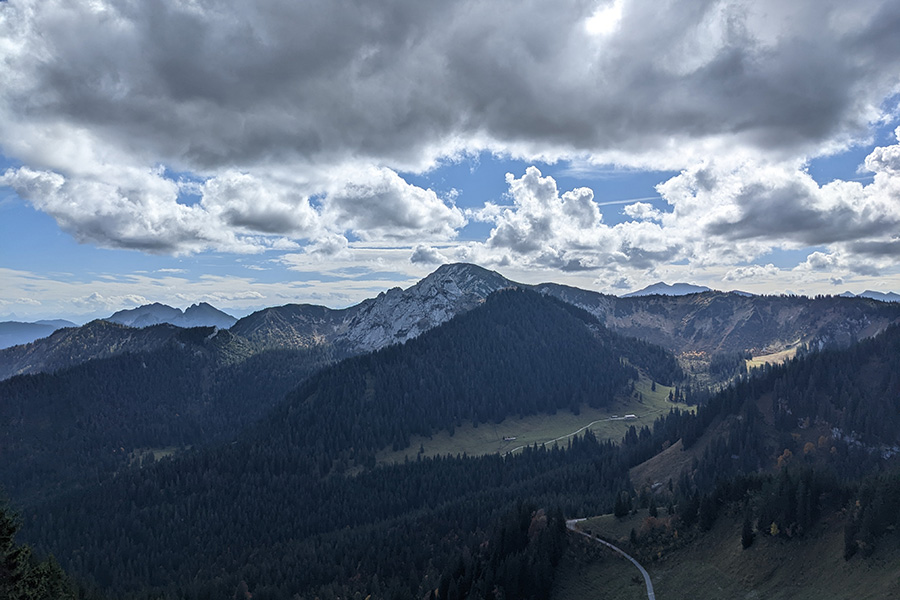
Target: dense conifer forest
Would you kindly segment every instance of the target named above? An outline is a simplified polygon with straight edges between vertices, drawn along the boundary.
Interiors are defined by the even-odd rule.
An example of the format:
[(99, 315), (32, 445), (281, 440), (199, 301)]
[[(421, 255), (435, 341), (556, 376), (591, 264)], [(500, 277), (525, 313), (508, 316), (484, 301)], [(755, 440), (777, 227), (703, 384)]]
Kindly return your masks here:
[[(221, 365), (221, 356), (193, 345), (176, 343), (148, 353), (130, 353), (107, 359), (97, 360), (49, 374), (23, 375), (0, 382), (0, 431), (5, 459), (0, 464), (0, 478), (7, 493), (26, 504), (70, 487), (97, 484), (129, 466), (152, 460), (153, 450), (180, 449), (228, 440), (269, 412), (292, 387), (331, 358), (317, 349), (266, 351), (239, 363)], [(209, 327), (186, 331), (200, 336), (209, 335)]]
[[(94, 482), (30, 496), (22, 530), (31, 544), (50, 552), (88, 589), (100, 589), (112, 598), (219, 598), (251, 593), (255, 599), (367, 596), (374, 598), (458, 598), (545, 597), (565, 545), (564, 518), (648, 508), (661, 519), (674, 519), (682, 536), (668, 539), (656, 520), (631, 536), (635, 553), (692, 540), (690, 532), (708, 530), (724, 510), (741, 511), (745, 524), (740, 543), (749, 548), (756, 536), (803, 537), (824, 514), (847, 511), (845, 558), (868, 554), (894, 526), (900, 505), (893, 454), (898, 443), (900, 327), (843, 350), (810, 351), (785, 364), (756, 369), (717, 394), (693, 394), (697, 412), (673, 410), (646, 427), (631, 427), (619, 444), (598, 441), (590, 431), (560, 447), (531, 447), (512, 455), (422, 457), (396, 466), (374, 466), (375, 451), (408, 446), (410, 437), (587, 405), (602, 406), (629, 388), (639, 370), (661, 383), (678, 383), (683, 376), (670, 353), (612, 334), (584, 311), (532, 292), (508, 291), (492, 295), (484, 305), (405, 344), (337, 363), (309, 377), (254, 423), (229, 423), (229, 412), (220, 414), (208, 443), (176, 456), (116, 468)], [(40, 388), (61, 407), (85, 391), (72, 376), (97, 367), (112, 380), (116, 365), (132, 383), (141, 388), (140, 371), (148, 359), (173, 372), (170, 388), (189, 398), (197, 389), (164, 355), (134, 355), (47, 376), (11, 379), (6, 389)], [(293, 356), (285, 353), (283, 367), (245, 364), (245, 372), (220, 379), (222, 407), (239, 406), (255, 385), (273, 395), (299, 372), (290, 367)], [(628, 470), (677, 445), (696, 456), (689, 467), (651, 485), (632, 481)], [(67, 463), (46, 458), (51, 481)], [(135, 426), (128, 443), (144, 443), (146, 432)], [(54, 391), (53, 381), (71, 383), (71, 391)], [(143, 400), (153, 405), (166, 401), (149, 395)], [(35, 481), (42, 471), (26, 462)]]

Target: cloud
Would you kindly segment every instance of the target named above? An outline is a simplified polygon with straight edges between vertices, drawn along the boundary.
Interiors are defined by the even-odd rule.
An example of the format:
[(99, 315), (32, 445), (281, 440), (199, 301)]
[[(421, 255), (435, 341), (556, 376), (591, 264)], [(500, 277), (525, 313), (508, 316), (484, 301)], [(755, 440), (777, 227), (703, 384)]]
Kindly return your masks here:
[(799, 273), (810, 273), (829, 274), (835, 277), (841, 277), (848, 278), (853, 275), (861, 275), (871, 277), (877, 277), (882, 274), (883, 270), (893, 268), (896, 264), (896, 257), (886, 257), (882, 256), (874, 257), (850, 253), (839, 247), (830, 252), (815, 251), (808, 255), (806, 260), (798, 264), (792, 271)]
[(392, 170), (372, 168), (348, 172), (327, 195), (323, 215), (333, 229), (355, 232), (363, 240), (379, 239), (384, 240), (409, 240), (420, 239), (425, 236), (435, 239), (451, 239), (456, 236), (456, 230), (465, 224), (466, 220), (461, 210), (452, 204), (445, 203), (431, 190), (426, 190), (408, 183)]
[[(864, 163), (874, 176), (870, 184), (842, 180), (820, 186), (804, 169), (810, 158), (870, 142), (872, 124), (890, 122), (892, 108), (884, 101), (900, 91), (900, 5), (892, 1), (776, 0), (561, 2), (516, 1), (404, 2), (350, 7), (341, 2), (142, 2), (14, 0), (0, 5), (0, 151), (16, 163), (0, 180), (80, 242), (152, 253), (292, 251), (293, 264), (332, 264), (366, 255), (355, 243), (394, 245), (393, 260), (415, 265), (433, 264), (444, 256), (511, 268), (601, 274), (613, 281), (633, 281), (668, 262), (731, 269), (732, 277), (766, 273), (745, 265), (776, 249), (818, 248), (843, 273), (879, 272), (897, 260), (900, 217), (900, 143), (874, 149)], [(509, 205), (494, 201), (469, 212), (456, 207), (455, 191), (444, 197), (401, 176), (485, 151), (530, 162), (563, 160), (582, 167), (670, 169), (680, 173), (659, 185), (666, 211), (645, 202), (628, 202), (623, 223), (604, 224), (598, 187), (563, 190), (534, 167), (507, 177)], [(490, 224), (488, 239), (457, 244), (459, 232), (472, 219)], [(801, 274), (817, 273), (819, 257), (807, 260)]]
[(177, 203), (177, 185), (154, 172), (135, 170), (96, 178), (82, 176), (69, 179), (58, 173), (22, 168), (7, 170), (0, 178), (0, 185), (10, 186), (17, 194), (54, 218), (60, 227), (81, 242), (93, 243), (104, 247), (136, 249), (151, 253), (179, 254), (196, 252), (211, 247), (239, 252), (259, 251), (259, 246), (250, 240), (240, 238), (231, 230), (220, 228), (209, 213), (197, 207)]
[(318, 214), (310, 205), (308, 199), (302, 191), (278, 182), (264, 182), (252, 174), (228, 171), (206, 181), (201, 188), (202, 205), (210, 215), (233, 229), (254, 233), (290, 235), (302, 238), (312, 236), (319, 229)]
[(680, 236), (693, 247), (692, 254), (699, 260), (714, 260), (717, 255), (727, 261), (739, 256), (749, 260), (773, 249), (826, 246), (851, 261), (855, 269), (863, 268), (866, 257), (897, 256), (900, 224), (900, 172), (893, 170), (891, 159), (900, 150), (900, 144), (873, 149), (864, 164), (874, 172), (873, 182), (865, 185), (859, 182), (836, 180), (820, 186), (801, 165), (767, 163), (756, 160), (711, 160), (688, 169), (658, 186), (657, 190), (672, 207), (671, 212), (663, 213), (661, 222), (667, 231)]
[(111, 296), (105, 296), (97, 292), (93, 292), (88, 295), (71, 299), (71, 304), (81, 309), (94, 309), (92, 310), (104, 309), (111, 312), (119, 310), (123, 307), (137, 307), (148, 303), (147, 299), (143, 296), (134, 294), (126, 294)]
[(651, 204), (643, 202), (637, 202), (632, 204), (626, 205), (623, 209), (626, 215), (635, 220), (643, 220), (660, 221), (662, 218), (662, 213), (658, 210), (654, 208)]
[(634, 268), (644, 269), (675, 258), (680, 252), (679, 244), (668, 236), (657, 223), (631, 221), (609, 226), (605, 224), (592, 190), (584, 187), (560, 193), (554, 178), (545, 176), (533, 165), (519, 178), (507, 173), (508, 195), (514, 203), (510, 206), (488, 205), (474, 216), (495, 225), (484, 245), (486, 249), (505, 252), (506, 261), (566, 271), (594, 270), (615, 264), (626, 264)]
[(728, 271), (721, 280), (731, 282), (736, 281), (757, 280), (763, 280), (777, 276), (781, 270), (769, 263), (765, 265), (753, 265), (737, 267)]
[(432, 247), (419, 244), (415, 248), (409, 260), (413, 263), (430, 265), (446, 263), (447, 260), (439, 251)]
[[(308, 255), (313, 255), (321, 257), (338, 258), (345, 258), (352, 257), (352, 253), (349, 246), (349, 241), (343, 235), (331, 233), (323, 236), (317, 239), (306, 247), (304, 252)], [(290, 255), (298, 257), (301, 255)]]
[(834, 148), (868, 136), (868, 125), (882, 114), (881, 102), (896, 89), (900, 54), (895, 33), (900, 25), (900, 9), (894, 1), (870, 0), (855, 4), (809, 0), (784, 4), (775, 0), (662, 2), (643, 0), (615, 3), (615, 26), (591, 33), (604, 7), (578, 0), (548, 4), (537, 0), (424, 4), (412, 2), (350, 8), (342, 3), (273, 1), (262, 4), (227, 0), (213, 4), (167, 0), (149, 3), (90, 2), (76, 5), (60, 0), (17, 0), (0, 6), (0, 57), (6, 66), (0, 87), (0, 135), (5, 153), (36, 169), (54, 171), (68, 177), (114, 159), (132, 166), (168, 165), (177, 170), (216, 176), (234, 169), (247, 174), (273, 164), (308, 174), (350, 163), (401, 170), (423, 170), (444, 157), (485, 149), (527, 158), (588, 156), (597, 161), (644, 165), (654, 162), (684, 166), (700, 157), (737, 148), (795, 156)]

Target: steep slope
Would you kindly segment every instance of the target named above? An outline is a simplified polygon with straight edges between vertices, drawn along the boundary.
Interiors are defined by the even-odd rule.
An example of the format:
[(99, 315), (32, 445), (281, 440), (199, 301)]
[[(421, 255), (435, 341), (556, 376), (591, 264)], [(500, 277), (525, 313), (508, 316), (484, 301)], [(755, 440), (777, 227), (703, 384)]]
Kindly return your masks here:
[(707, 492), (717, 481), (758, 471), (772, 471), (791, 464), (821, 468), (843, 479), (859, 478), (882, 469), (900, 456), (900, 376), (894, 366), (900, 363), (900, 326), (894, 325), (877, 336), (843, 348), (826, 349), (798, 357), (783, 365), (766, 367), (713, 396), (695, 414), (671, 415), (653, 431), (665, 431), (666, 449), (632, 470), (632, 479), (639, 485), (651, 484), (681, 474)]
[[(21, 504), (30, 504), (88, 482), (100, 482), (154, 454), (166, 453), (228, 439), (264, 415), (292, 388), (331, 358), (321, 351), (281, 350), (264, 352), (238, 362), (231, 357), (245, 343), (228, 331), (211, 328), (179, 329), (172, 326), (155, 326), (175, 335), (153, 339), (154, 344), (131, 345), (131, 350), (105, 359), (96, 359), (52, 373), (15, 376), (0, 383), (0, 439), (4, 460), (0, 461), (0, 480), (5, 492)], [(131, 333), (149, 331), (128, 329)]]
[(288, 305), (264, 309), (239, 320), (230, 330), (262, 348), (308, 347), (318, 345), (332, 345), (347, 356), (371, 351), (410, 339), (480, 304), (493, 291), (517, 285), (494, 272), (469, 264), (442, 265), (436, 271), (406, 290), (395, 288), (347, 309), (335, 310), (313, 305)]
[[(553, 411), (581, 401), (601, 405), (626, 386), (635, 371), (619, 359), (631, 343), (605, 330), (582, 310), (532, 292), (511, 290), (494, 294), (476, 308), (404, 344), (344, 361), (317, 373), (291, 393), (277, 409), (233, 442), (121, 474), (101, 487), (54, 500), (35, 514), (28, 530), (69, 567), (116, 591), (139, 593), (140, 587), (154, 587), (168, 594), (179, 588), (187, 598), (219, 597), (234, 590), (238, 574), (262, 597), (308, 596), (310, 586), (332, 584), (365, 593), (370, 581), (382, 580), (382, 586), (410, 586), (401, 597), (421, 597), (418, 578), (442, 566), (448, 549), (485, 531), (499, 511), (516, 505), (525, 496), (589, 507), (606, 506), (623, 482), (626, 464), (613, 444), (576, 440), (569, 451), (530, 450), (512, 457), (442, 458), (385, 468), (371, 468), (376, 449), (408, 443), (409, 434), (451, 429), (463, 420), (482, 424), (522, 414)], [(56, 524), (45, 515), (80, 515)]]
[(375, 453), (385, 447), (407, 448), (411, 434), (427, 436), (439, 430), (452, 430), (464, 421), (474, 423), (499, 422), (509, 416), (553, 412), (558, 409), (605, 405), (637, 375), (633, 368), (622, 364), (619, 357), (630, 352), (629, 342), (601, 328), (588, 314), (563, 303), (523, 290), (510, 290), (492, 294), (483, 305), (399, 346), (391, 346), (375, 353), (352, 358), (320, 372), (288, 396), (288, 402), (275, 419), (280, 423), (291, 424), (291, 435), (336, 456), (346, 448), (352, 446), (354, 459), (363, 464), (374, 464)]
[(290, 304), (282, 306), (263, 309), (239, 320), (230, 328), (231, 332), (246, 339), (257, 348), (305, 348), (329, 344), (334, 336), (334, 330), (343, 320), (346, 314), (354, 309), (335, 310), (322, 306), (303, 304)]
[(433, 273), (410, 288), (403, 290), (394, 288), (374, 299), (365, 301), (356, 307), (346, 325), (346, 329), (339, 334), (339, 343), (353, 353), (373, 351), (391, 344), (411, 339), (479, 305), (492, 293), (501, 289), (520, 286), (496, 273), (470, 264), (442, 265)]
[(237, 322), (236, 318), (220, 310), (205, 302), (192, 305), (186, 309), (180, 317), (176, 318), (173, 324), (179, 326), (188, 328), (193, 327), (204, 327), (213, 326), (221, 329), (225, 329), (229, 328)]
[(775, 296), (748, 296), (734, 293), (710, 292), (680, 296), (657, 296), (618, 298), (552, 284), (540, 284), (536, 289), (588, 310), (612, 330), (659, 344), (675, 352), (703, 352), (707, 353), (749, 351), (755, 354), (764, 354), (804, 344), (826, 345), (831, 344), (844, 345), (874, 335), (893, 323), (900, 322), (900, 305), (884, 303), (862, 298)]
[(137, 329), (102, 320), (95, 320), (81, 327), (59, 329), (46, 338), (39, 339), (31, 343), (10, 348), (0, 351), (0, 380), (19, 374), (48, 372), (82, 363), (92, 359), (105, 358), (126, 352), (140, 352), (158, 349), (179, 335), (182, 329), (169, 325), (159, 325)]
[[(603, 328), (582, 309), (529, 292), (509, 290), (494, 294), (474, 309), (400, 345), (350, 359), (319, 372), (294, 390), (272, 413), (230, 443), (125, 472), (114, 479), (39, 507), (26, 518), (28, 534), (75, 572), (124, 597), (228, 597), (242, 579), (258, 598), (307, 597), (424, 597), (441, 586), (439, 572), (464, 575), (469, 562), (458, 546), (484, 547), (484, 534), (508, 508), (530, 501), (543, 508), (559, 507), (567, 517), (597, 514), (641, 497), (672, 501), (678, 542), (715, 521), (715, 511), (731, 500), (717, 486), (741, 500), (747, 490), (759, 494), (750, 505), (755, 521), (795, 536), (816, 522), (817, 501), (839, 504), (854, 492), (828, 487), (806, 467), (832, 469), (850, 481), (886, 464), (879, 445), (897, 426), (899, 389), (893, 367), (900, 356), (900, 327), (847, 349), (822, 351), (764, 371), (713, 397), (697, 414), (672, 413), (651, 428), (630, 429), (620, 446), (599, 443), (591, 435), (558, 449), (531, 449), (509, 456), (423, 458), (387, 468), (370, 468), (373, 449), (406, 444), (410, 434), (450, 429), (465, 420), (488, 426), (499, 418), (564, 409), (574, 399), (600, 403), (632, 373), (619, 359), (629, 352), (630, 342)], [(680, 452), (697, 450), (684, 473), (670, 468), (662, 480), (639, 481), (636, 494), (626, 471), (660, 452)], [(805, 470), (753, 478), (740, 476), (776, 466), (779, 462)], [(868, 543), (867, 512), (861, 510), (861, 543)], [(651, 538), (657, 533), (652, 522), (635, 536)], [(519, 531), (533, 532), (528, 522)]]
[[(469, 264), (443, 265), (433, 273), (406, 290), (395, 288), (341, 311), (313, 305), (288, 305), (264, 309), (239, 320), (229, 330), (246, 341), (249, 354), (269, 349), (291, 349), (326, 348), (340, 358), (371, 351), (414, 338), (444, 322), (481, 304), (492, 291), (513, 287), (536, 290), (587, 310), (613, 331), (664, 346), (675, 353), (703, 353), (707, 366), (715, 353), (749, 353), (761, 355), (811, 344), (818, 346), (833, 344), (844, 345), (876, 334), (891, 323), (900, 322), (900, 303), (886, 303), (863, 298), (772, 296), (751, 296), (737, 293), (707, 292), (678, 296), (657, 295), (622, 298), (555, 284), (529, 286), (515, 283), (494, 272)], [(72, 332), (67, 336), (87, 336), (95, 341), (62, 358), (53, 349), (61, 338), (36, 341), (34, 347), (0, 351), (0, 379), (12, 374), (41, 372), (116, 353), (122, 333), (113, 331), (110, 339), (103, 343), (96, 325), (89, 324), (85, 333)], [(176, 324), (195, 314), (219, 314), (214, 308), (202, 304), (189, 309)]]

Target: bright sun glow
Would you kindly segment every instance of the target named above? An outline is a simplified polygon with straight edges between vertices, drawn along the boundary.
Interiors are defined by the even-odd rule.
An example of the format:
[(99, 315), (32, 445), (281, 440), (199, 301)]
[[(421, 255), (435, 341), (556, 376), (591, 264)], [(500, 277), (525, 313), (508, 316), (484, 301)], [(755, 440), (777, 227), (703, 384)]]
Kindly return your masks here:
[(588, 32), (594, 35), (609, 35), (616, 31), (621, 20), (624, 0), (614, 0), (597, 9), (591, 17), (587, 19), (585, 26)]

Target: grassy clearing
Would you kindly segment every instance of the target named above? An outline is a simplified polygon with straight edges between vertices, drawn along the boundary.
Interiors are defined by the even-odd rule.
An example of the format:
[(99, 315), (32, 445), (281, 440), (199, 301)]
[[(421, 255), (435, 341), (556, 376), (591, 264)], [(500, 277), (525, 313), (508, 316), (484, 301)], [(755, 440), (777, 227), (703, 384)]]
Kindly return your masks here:
[(593, 543), (588, 540), (572, 538), (572, 545), (559, 565), (550, 598), (554, 600), (647, 600), (646, 592), (643, 581), (635, 582), (638, 572), (630, 562), (612, 551), (606, 550), (596, 552), (587, 560), (584, 546)]
[(795, 346), (782, 351), (769, 354), (756, 356), (746, 361), (746, 365), (748, 369), (762, 366), (766, 364), (780, 364), (792, 358), (796, 355), (798, 348)]
[[(685, 599), (698, 600), (728, 598), (750, 599), (807, 600), (900, 599), (900, 543), (895, 536), (883, 537), (872, 557), (854, 557), (850, 562), (843, 559), (843, 521), (837, 516), (828, 519), (802, 539), (787, 540), (758, 535), (753, 545), (747, 550), (742, 549), (740, 541), (741, 518), (726, 515), (721, 517), (711, 531), (700, 535), (684, 546), (664, 553), (659, 559), (642, 563), (651, 576), (657, 597), (669, 600)], [(561, 566), (553, 600), (573, 600), (591, 596), (599, 598), (634, 597), (631, 588), (643, 590), (642, 586), (627, 585), (634, 569), (629, 563), (623, 563), (625, 583), (613, 560), (602, 554), (598, 564), (583, 564), (577, 569)], [(613, 540), (627, 540), (632, 527), (639, 530), (647, 512), (643, 510), (622, 520), (606, 515), (583, 522), (580, 526)], [(605, 593), (608, 585), (628, 592), (618, 595)]]
[(176, 446), (166, 446), (168, 447), (148, 448), (141, 448), (133, 450), (129, 455), (129, 464), (134, 464), (139, 462), (148, 453), (152, 453), (154, 460), (158, 461), (162, 458), (172, 456), (185, 450), (190, 449), (191, 446), (180, 447)]
[[(498, 424), (481, 424), (476, 427), (469, 423), (457, 428), (453, 437), (444, 431), (429, 437), (413, 437), (409, 448), (395, 452), (387, 450), (379, 453), (378, 463), (402, 462), (406, 458), (414, 460), (422, 448), (424, 456), (435, 456), (463, 454), (478, 455), (513, 452), (525, 446), (558, 443), (564, 445), (573, 434), (581, 435), (588, 428), (600, 439), (621, 440), (629, 426), (651, 425), (656, 417), (667, 412), (672, 408), (692, 409), (685, 404), (667, 402), (668, 394), (674, 388), (658, 385), (652, 391), (652, 382), (643, 379), (635, 384), (635, 392), (631, 396), (617, 398), (609, 407), (598, 409), (583, 406), (578, 416), (567, 410), (558, 411), (555, 415), (536, 415), (523, 418), (511, 417)], [(636, 419), (624, 419), (626, 414), (635, 414)]]

